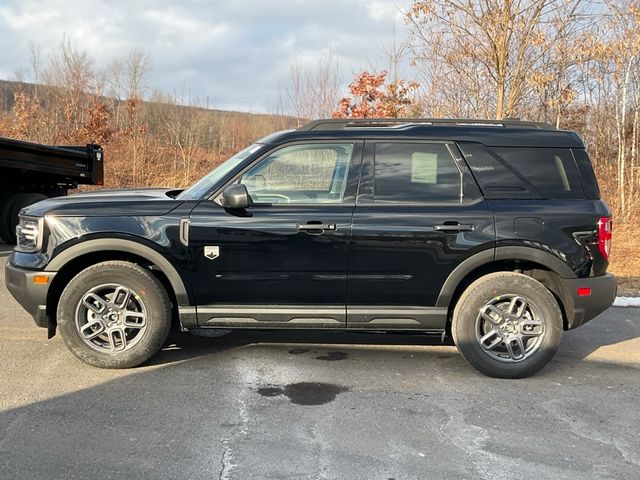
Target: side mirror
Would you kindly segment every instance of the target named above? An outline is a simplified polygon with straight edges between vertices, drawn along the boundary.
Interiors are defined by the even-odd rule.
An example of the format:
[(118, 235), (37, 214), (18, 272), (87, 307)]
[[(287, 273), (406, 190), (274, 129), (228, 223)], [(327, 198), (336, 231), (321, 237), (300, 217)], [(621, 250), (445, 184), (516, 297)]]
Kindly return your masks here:
[(222, 193), (222, 206), (231, 209), (244, 209), (250, 206), (252, 202), (249, 194), (245, 185), (241, 184), (232, 184), (225, 188)]

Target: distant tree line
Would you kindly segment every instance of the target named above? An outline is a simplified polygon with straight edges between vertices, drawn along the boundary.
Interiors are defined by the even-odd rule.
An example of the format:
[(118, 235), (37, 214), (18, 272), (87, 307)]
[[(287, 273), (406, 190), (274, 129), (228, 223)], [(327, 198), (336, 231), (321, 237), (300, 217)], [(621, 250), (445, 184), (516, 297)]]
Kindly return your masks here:
[(105, 186), (111, 187), (154, 186), (185, 186), (198, 178), (229, 156), (258, 138), (292, 123), (292, 119), (280, 116), (247, 114), (217, 110), (193, 97), (186, 91), (170, 94), (149, 90), (146, 84), (152, 61), (143, 51), (135, 50), (123, 58), (114, 60), (105, 70), (98, 70), (87, 53), (73, 47), (66, 39), (49, 58), (42, 59), (39, 49), (31, 46), (30, 70), (21, 72), (13, 82), (0, 82), (0, 135), (24, 140), (57, 145), (97, 142), (106, 149)]

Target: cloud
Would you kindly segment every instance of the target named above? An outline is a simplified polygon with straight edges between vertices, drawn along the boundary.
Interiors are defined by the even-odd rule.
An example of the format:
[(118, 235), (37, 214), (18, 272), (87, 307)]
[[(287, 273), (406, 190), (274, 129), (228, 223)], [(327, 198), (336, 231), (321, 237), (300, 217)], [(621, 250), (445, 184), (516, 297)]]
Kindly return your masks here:
[(203, 100), (207, 98), (218, 108), (232, 108), (254, 111), (268, 111), (275, 106), (282, 81), (286, 79), (291, 62), (304, 60), (313, 64), (331, 49), (338, 57), (344, 77), (348, 81), (354, 72), (372, 66), (386, 67), (380, 53), (381, 46), (390, 43), (394, 21), (400, 37), (406, 34), (399, 9), (407, 5), (391, 0), (275, 0), (268, 2), (257, 0), (174, 0), (131, 0), (127, 1), (87, 0), (5, 0), (0, 7), (0, 48), (3, 53), (0, 76), (7, 79), (14, 72), (29, 66), (28, 42), (41, 46), (46, 57), (65, 37), (77, 48), (87, 51), (99, 69), (137, 47), (149, 53), (154, 67), (148, 82), (152, 87), (169, 93), (186, 89)]

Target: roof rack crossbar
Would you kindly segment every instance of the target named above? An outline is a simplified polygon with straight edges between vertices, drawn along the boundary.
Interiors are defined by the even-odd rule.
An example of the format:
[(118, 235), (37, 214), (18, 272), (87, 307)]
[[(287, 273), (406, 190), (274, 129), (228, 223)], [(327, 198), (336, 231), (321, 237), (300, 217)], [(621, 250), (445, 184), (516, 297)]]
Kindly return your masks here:
[(543, 129), (556, 129), (552, 125), (540, 122), (533, 122), (523, 121), (517, 118), (508, 118), (501, 120), (473, 119), (429, 118), (350, 118), (346, 119), (323, 119), (310, 122), (300, 128), (299, 131), (326, 130), (339, 130), (349, 128), (355, 128), (376, 127), (383, 128), (407, 126), (434, 125), (465, 126), (485, 126), (508, 127), (525, 127)]

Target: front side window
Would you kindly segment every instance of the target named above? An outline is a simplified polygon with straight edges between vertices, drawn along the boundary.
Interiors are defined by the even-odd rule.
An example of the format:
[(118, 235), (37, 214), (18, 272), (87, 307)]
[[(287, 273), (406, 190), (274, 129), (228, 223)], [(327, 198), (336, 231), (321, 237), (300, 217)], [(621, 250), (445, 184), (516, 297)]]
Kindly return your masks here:
[(342, 203), (345, 192), (350, 160), (353, 152), (354, 143), (340, 143), (338, 144), (309, 144), (284, 147), (267, 156), (252, 167), (241, 177), (240, 182), (245, 185), (254, 203), (268, 203), (272, 204), (285, 203), (303, 204), (316, 203)]
[(219, 182), (241, 164), (245, 160), (250, 156), (259, 151), (264, 146), (260, 144), (254, 144), (239, 152), (214, 169), (190, 187), (183, 191), (177, 198), (181, 200), (197, 200), (201, 198), (216, 187)]
[(413, 143), (377, 143), (375, 149), (374, 174), (374, 203), (426, 203), (461, 202), (461, 174), (445, 144)]

